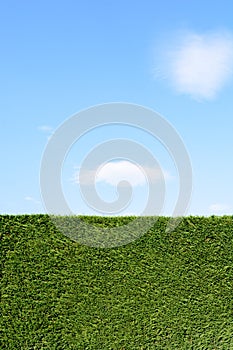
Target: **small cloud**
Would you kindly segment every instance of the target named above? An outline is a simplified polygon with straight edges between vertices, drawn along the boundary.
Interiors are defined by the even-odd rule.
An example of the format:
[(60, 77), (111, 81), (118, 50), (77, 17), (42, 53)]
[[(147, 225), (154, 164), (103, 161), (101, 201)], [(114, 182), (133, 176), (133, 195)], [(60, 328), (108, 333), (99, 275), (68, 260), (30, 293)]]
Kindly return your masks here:
[(222, 213), (228, 211), (230, 211), (230, 207), (228, 205), (221, 203), (215, 203), (211, 205), (210, 204), (209, 209), (210, 211), (216, 213)]
[(47, 125), (41, 125), (43, 126), (39, 126), (38, 129), (38, 130), (47, 134), (47, 140), (49, 141), (52, 136), (53, 136), (54, 130), (51, 126)]
[(24, 199), (24, 200), (32, 202), (35, 204), (39, 204), (41, 202), (37, 200), (33, 197), (29, 196), (25, 196)]
[(169, 173), (165, 171), (161, 171), (157, 168), (147, 167), (146, 166), (140, 167), (133, 163), (128, 161), (122, 160), (124, 161), (113, 162), (109, 162), (97, 169), (88, 170), (84, 170), (84, 175), (80, 183), (79, 173), (80, 169), (75, 174), (74, 178), (75, 182), (83, 185), (87, 185), (92, 184), (92, 179), (95, 179), (96, 182), (103, 182), (112, 186), (116, 186), (122, 181), (126, 181), (130, 183), (132, 187), (143, 186), (147, 183), (147, 175), (154, 181), (160, 181), (164, 177), (165, 181), (172, 178)]
[(198, 100), (203, 99), (210, 99), (214, 98), (232, 76), (233, 70), (233, 35), (227, 32), (214, 32), (205, 34), (185, 33), (176, 37), (174, 42), (169, 49), (165, 49), (161, 66), (157, 68), (157, 72), (162, 72), (161, 76), (170, 81), (172, 85), (178, 93), (187, 94)]
[(54, 129), (50, 126), (46, 125), (41, 125), (43, 126), (39, 126), (38, 129), (39, 131), (48, 132), (52, 132), (53, 130)]

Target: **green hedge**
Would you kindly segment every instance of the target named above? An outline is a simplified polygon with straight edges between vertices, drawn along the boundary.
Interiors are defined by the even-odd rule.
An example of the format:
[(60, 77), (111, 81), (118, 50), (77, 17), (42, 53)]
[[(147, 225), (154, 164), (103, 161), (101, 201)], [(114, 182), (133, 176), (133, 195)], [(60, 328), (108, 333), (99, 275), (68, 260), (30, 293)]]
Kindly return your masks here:
[[(185, 217), (177, 228), (172, 232), (165, 231), (168, 218), (160, 217), (152, 229), (139, 239), (127, 245), (115, 248), (94, 248), (81, 245), (58, 232), (48, 215), (1, 215), (0, 220), (1, 256), (2, 277), (1, 282), (1, 340), (0, 349), (15, 350), (49, 349), (100, 350), (127, 350), (180, 349), (209, 350), (233, 349), (233, 216), (212, 217)], [(127, 224), (134, 217), (122, 218), (81, 217), (91, 224), (107, 227)]]

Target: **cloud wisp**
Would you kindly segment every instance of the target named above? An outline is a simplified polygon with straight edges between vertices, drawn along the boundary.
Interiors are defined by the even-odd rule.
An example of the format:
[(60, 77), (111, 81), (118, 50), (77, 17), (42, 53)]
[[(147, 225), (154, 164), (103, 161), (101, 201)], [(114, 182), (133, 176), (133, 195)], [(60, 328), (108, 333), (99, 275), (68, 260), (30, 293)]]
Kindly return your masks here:
[(217, 213), (221, 213), (230, 211), (230, 207), (226, 204), (220, 203), (213, 203), (215, 204), (211, 204), (209, 207), (209, 210), (212, 212)]
[(51, 126), (47, 125), (41, 125), (42, 126), (38, 126), (37, 130), (38, 128), (39, 131), (44, 133), (47, 134), (47, 140), (49, 140), (53, 134), (54, 130)]
[(35, 204), (40, 204), (40, 201), (36, 200), (34, 197), (30, 196), (26, 196), (25, 195), (24, 200), (31, 202)]
[(187, 32), (177, 35), (169, 48), (164, 49), (159, 69), (162, 73), (163, 78), (169, 81), (175, 90), (181, 94), (186, 94), (197, 100), (209, 100), (215, 98), (218, 93), (230, 79), (233, 74), (233, 35), (228, 32), (216, 32), (201, 34)]
[(54, 129), (50, 126), (48, 125), (40, 125), (42, 126), (38, 126), (38, 130), (41, 131), (46, 132), (50, 132)]
[(109, 162), (105, 164), (97, 169), (89, 169), (85, 170), (85, 176), (81, 178), (83, 179), (81, 184), (80, 182), (79, 175), (79, 171), (76, 172), (74, 178), (74, 182), (83, 185), (90, 185), (91, 183), (90, 179), (92, 179), (94, 175), (96, 183), (104, 183), (113, 186), (121, 185), (121, 181), (126, 181), (130, 183), (134, 187), (147, 185), (147, 181), (146, 174), (149, 174), (151, 179), (156, 182), (161, 181), (163, 176), (165, 180), (169, 180), (173, 177), (166, 171), (162, 171), (162, 175), (160, 169), (149, 167), (145, 167), (141, 168), (135, 164), (126, 160), (121, 161), (113, 162)]

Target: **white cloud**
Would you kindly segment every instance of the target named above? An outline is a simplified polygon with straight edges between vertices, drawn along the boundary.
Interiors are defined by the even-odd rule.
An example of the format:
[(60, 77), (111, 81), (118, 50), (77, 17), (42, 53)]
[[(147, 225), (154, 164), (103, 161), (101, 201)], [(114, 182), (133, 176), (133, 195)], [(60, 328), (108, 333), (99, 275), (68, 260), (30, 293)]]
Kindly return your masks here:
[(38, 130), (45, 132), (52, 132), (53, 128), (51, 126), (47, 125), (40, 125), (42, 126), (38, 126)]
[(47, 140), (49, 141), (52, 136), (53, 136), (54, 130), (51, 126), (47, 125), (42, 125), (38, 127), (38, 130), (47, 134)]
[(210, 204), (209, 209), (210, 211), (215, 213), (219, 213), (223, 212), (230, 211), (230, 207), (228, 205), (221, 203), (215, 203), (211, 205)]
[[(142, 168), (131, 162), (124, 160), (121, 161), (113, 162), (109, 162), (105, 164), (97, 169), (89, 170), (84, 171), (84, 175), (82, 182), (83, 185), (87, 185), (91, 183), (91, 178), (94, 177), (96, 182), (104, 182), (109, 185), (116, 186), (121, 181), (128, 181), (133, 187), (146, 185), (147, 181), (146, 173), (154, 180), (151, 181), (160, 181), (163, 175), (165, 180), (171, 179), (171, 177), (167, 171), (161, 170), (162, 174), (160, 172), (157, 168), (147, 167), (143, 166)], [(79, 175), (79, 170), (75, 175), (75, 182), (78, 183), (80, 182)]]
[(227, 82), (232, 75), (233, 71), (233, 37), (230, 33), (224, 32), (215, 32), (206, 34), (184, 33), (175, 39), (175, 43), (171, 44), (169, 50), (166, 49), (163, 56), (162, 71), (164, 72), (163, 76), (169, 80), (177, 92), (190, 95), (196, 99), (210, 99), (214, 98)]
[(33, 203), (37, 204), (41, 203), (33, 197), (31, 196), (26, 196), (23, 198), (27, 201), (33, 202)]

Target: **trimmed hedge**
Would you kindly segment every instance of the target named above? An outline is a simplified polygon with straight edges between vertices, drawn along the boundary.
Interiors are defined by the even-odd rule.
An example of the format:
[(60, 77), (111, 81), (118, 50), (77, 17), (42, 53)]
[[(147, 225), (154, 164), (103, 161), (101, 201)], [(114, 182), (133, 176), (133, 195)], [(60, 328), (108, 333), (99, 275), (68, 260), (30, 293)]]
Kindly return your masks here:
[[(94, 248), (81, 245), (58, 232), (48, 215), (1, 215), (0, 220), (1, 256), (2, 277), (1, 282), (1, 340), (0, 349), (14, 350), (59, 349), (88, 350), (145, 350), (164, 349), (210, 350), (233, 349), (233, 216), (212, 217), (184, 217), (178, 227), (171, 233), (165, 231), (168, 218), (160, 217), (154, 226), (141, 238), (127, 245), (115, 248)], [(89, 223), (106, 227), (124, 225), (135, 218), (125, 218), (81, 217)]]

